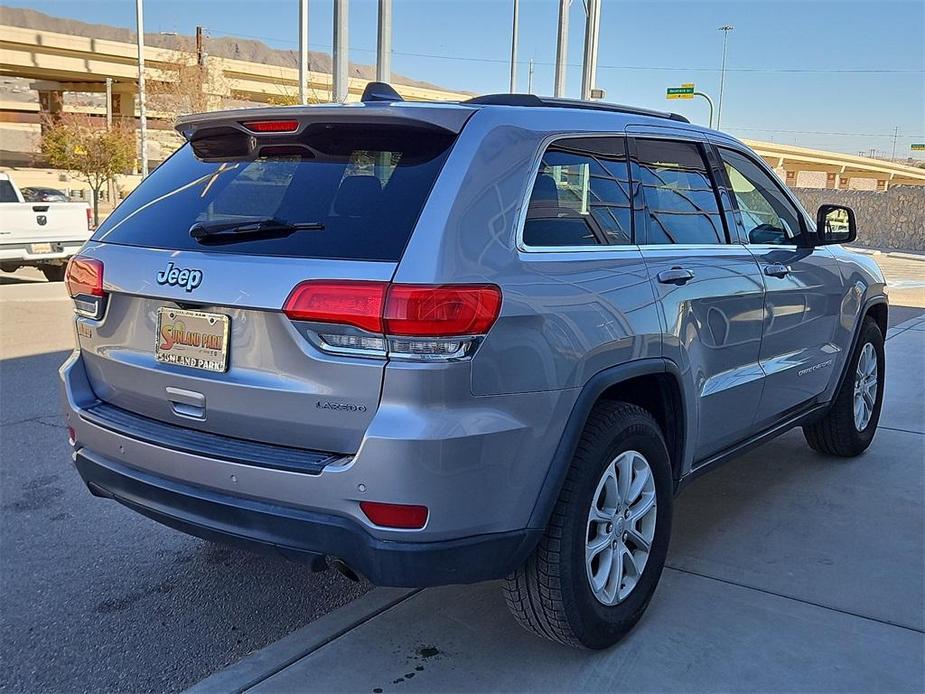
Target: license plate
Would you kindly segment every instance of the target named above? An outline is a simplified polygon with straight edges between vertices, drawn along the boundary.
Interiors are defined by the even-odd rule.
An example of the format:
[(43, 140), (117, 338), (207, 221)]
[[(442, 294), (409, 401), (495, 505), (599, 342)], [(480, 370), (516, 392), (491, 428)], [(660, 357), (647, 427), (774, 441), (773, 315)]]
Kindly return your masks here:
[(161, 307), (157, 315), (157, 338), (155, 346), (155, 358), (159, 362), (189, 367), (214, 372), (225, 372), (227, 368), (228, 340), (230, 321), (228, 316), (220, 314)]
[(52, 253), (54, 249), (51, 243), (35, 243), (30, 245), (30, 254), (45, 254)]

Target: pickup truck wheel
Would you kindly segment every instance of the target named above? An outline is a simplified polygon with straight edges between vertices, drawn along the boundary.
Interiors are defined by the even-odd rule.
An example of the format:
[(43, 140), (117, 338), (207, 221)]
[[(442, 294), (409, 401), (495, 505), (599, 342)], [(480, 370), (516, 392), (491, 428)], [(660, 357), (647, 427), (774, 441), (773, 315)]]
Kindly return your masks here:
[(64, 280), (66, 268), (66, 265), (44, 265), (40, 268), (45, 278), (50, 282), (59, 282)]
[(647, 410), (624, 402), (604, 402), (594, 408), (583, 433), (545, 533), (527, 562), (506, 579), (504, 591), (507, 604), (520, 624), (537, 635), (572, 646), (601, 650), (614, 644), (630, 630), (641, 617), (654, 592), (666, 558), (670, 534), (673, 493), (670, 459), (659, 426)]
[(860, 337), (848, 365), (847, 374), (828, 412), (819, 420), (803, 427), (804, 436), (811, 448), (820, 453), (842, 457), (854, 457), (866, 450), (872, 441), (878, 424), (882, 405), (885, 372), (884, 339), (879, 327), (872, 318), (866, 317), (862, 325)]

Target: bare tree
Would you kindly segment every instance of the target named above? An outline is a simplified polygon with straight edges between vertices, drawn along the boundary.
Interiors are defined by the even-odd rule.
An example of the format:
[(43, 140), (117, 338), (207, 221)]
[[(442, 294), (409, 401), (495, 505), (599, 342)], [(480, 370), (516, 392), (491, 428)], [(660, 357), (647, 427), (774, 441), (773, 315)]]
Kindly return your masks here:
[(148, 90), (148, 106), (151, 111), (172, 119), (182, 115), (205, 112), (214, 109), (223, 99), (217, 95), (227, 92), (220, 82), (223, 78), (215, 71), (210, 71), (206, 64), (201, 65), (194, 61), (189, 63), (178, 65), (175, 70), (175, 78), (169, 81), (152, 82)]

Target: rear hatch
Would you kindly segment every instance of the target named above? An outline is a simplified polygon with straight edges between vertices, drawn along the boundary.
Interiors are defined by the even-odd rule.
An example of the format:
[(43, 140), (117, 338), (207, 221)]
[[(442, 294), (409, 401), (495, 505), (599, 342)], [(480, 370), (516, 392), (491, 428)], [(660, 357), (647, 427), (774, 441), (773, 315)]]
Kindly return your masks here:
[(389, 281), (467, 113), (453, 114), (442, 125), (389, 116), (382, 106), (365, 119), (345, 109), (303, 109), (298, 116), (249, 118), (246, 113), (180, 125), (191, 141), (165, 162), (103, 223), (81, 255), (101, 265), (105, 306), (100, 320), (84, 319), (78, 337), (91, 385), (100, 400), (139, 416), (235, 438), (337, 453), (354, 453), (379, 403), (385, 359), (351, 353), (366, 344), (361, 328), (346, 328), (353, 348), (333, 349), (319, 337), (319, 326), (283, 310), (294, 289), (304, 281), (335, 280)]

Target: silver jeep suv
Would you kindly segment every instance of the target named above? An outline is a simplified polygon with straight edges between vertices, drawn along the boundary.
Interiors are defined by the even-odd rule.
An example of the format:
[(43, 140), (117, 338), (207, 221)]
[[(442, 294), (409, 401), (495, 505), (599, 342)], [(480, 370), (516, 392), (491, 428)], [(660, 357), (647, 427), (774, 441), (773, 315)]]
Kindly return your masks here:
[(60, 369), (74, 462), (90, 490), (186, 533), (302, 558), (315, 570), (331, 564), (384, 586), (428, 586), (505, 578), (506, 599), (520, 623), (541, 636), (592, 649), (612, 645), (637, 622), (654, 592), (668, 549), (674, 495), (693, 477), (798, 425), (812, 448), (830, 456), (858, 456), (872, 441), (882, 404), (887, 307), (883, 279), (874, 261), (841, 248), (856, 232), (851, 210), (826, 205), (811, 219), (763, 161), (733, 137), (690, 124), (681, 116), (626, 107), (515, 95), (484, 96), (460, 103), (404, 103), (387, 85), (372, 84), (360, 104), (239, 110), (184, 117), (177, 127), (188, 142), (152, 173), (102, 225), (68, 268), (67, 283), (75, 305), (78, 348)]

